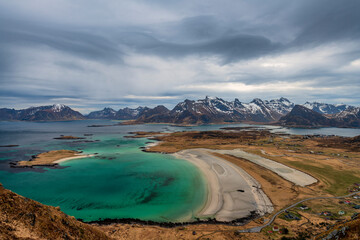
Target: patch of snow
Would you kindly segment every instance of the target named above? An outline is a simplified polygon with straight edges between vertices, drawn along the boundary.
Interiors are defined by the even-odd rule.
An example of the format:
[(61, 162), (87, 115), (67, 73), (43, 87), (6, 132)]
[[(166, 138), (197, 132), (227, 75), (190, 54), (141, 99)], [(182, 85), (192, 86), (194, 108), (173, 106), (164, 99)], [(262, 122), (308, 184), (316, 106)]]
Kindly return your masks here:
[(51, 110), (55, 112), (59, 112), (62, 111), (66, 106), (64, 104), (54, 104), (51, 109), (53, 109)]

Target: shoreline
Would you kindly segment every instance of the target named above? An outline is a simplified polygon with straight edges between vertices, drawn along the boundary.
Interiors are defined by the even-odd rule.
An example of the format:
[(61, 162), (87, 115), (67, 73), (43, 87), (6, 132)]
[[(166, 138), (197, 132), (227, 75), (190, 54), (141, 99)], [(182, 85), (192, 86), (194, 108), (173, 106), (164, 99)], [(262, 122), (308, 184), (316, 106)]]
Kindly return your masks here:
[(223, 222), (230, 222), (234, 220), (256, 215), (261, 217), (267, 213), (271, 213), (274, 209), (270, 200), (261, 189), (261, 185), (252, 177), (241, 168), (220, 158), (214, 156), (206, 149), (191, 149), (189, 150), (183, 150), (172, 155), (179, 159), (187, 160), (192, 163), (198, 168), (205, 178), (207, 183), (207, 200), (197, 214), (197, 217), (202, 218), (214, 218), (218, 221)]
[(57, 160), (52, 163), (57, 164), (71, 160), (83, 158), (96, 156), (95, 155), (97, 154), (89, 154), (83, 155), (85, 154), (80, 154), (80, 155), (72, 157), (68, 157)]
[(59, 163), (60, 163), (71, 160), (89, 157), (95, 156), (97, 154), (83, 154), (80, 152), (75, 151), (71, 150), (55, 150), (47, 152), (46, 152), (35, 155), (29, 160), (25, 161), (12, 162), (10, 163), (11, 167), (20, 168), (31, 168), (36, 166), (45, 167), (55, 167), (59, 165)]
[(232, 150), (210, 150), (210, 151), (222, 154), (227, 154), (236, 157), (243, 158), (267, 169), (275, 173), (284, 179), (302, 187), (314, 184), (318, 182), (318, 180), (309, 174), (296, 169), (290, 167), (275, 161), (250, 153), (244, 151), (240, 149), (234, 149)]

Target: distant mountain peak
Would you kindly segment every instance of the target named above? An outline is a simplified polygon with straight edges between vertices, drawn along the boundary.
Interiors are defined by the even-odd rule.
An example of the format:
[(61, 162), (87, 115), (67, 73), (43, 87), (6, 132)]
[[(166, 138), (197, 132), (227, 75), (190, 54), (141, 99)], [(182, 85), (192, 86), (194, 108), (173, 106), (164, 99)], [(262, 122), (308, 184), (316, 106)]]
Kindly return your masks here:
[(280, 100), (281, 101), (285, 101), (290, 102), (289, 99), (288, 99), (284, 97), (280, 97), (279, 101)]
[(63, 109), (67, 107), (66, 105), (62, 104), (53, 104), (51, 109), (55, 112), (59, 112), (63, 110)]
[[(360, 108), (353, 107), (349, 107), (343, 111), (336, 114), (329, 115), (325, 115), (317, 111), (308, 108), (306, 104), (302, 105), (296, 105), (290, 113), (280, 119), (279, 122), (282, 125), (292, 127), (356, 127), (356, 128), (360, 127)], [(328, 107), (327, 104), (320, 104), (320, 107), (316, 105), (317, 109), (323, 107)], [(311, 103), (315, 105), (315, 103)]]
[(351, 107), (353, 107), (352, 106), (344, 104), (333, 104), (321, 103), (316, 101), (312, 102), (307, 101), (302, 105), (305, 106), (307, 108), (315, 111), (322, 114), (336, 114), (341, 112)]
[(106, 107), (103, 110), (90, 112), (87, 116), (87, 118), (92, 119), (103, 119), (122, 120), (127, 120), (136, 119), (143, 111), (147, 109), (146, 107), (142, 107), (140, 106), (135, 109), (130, 108), (126, 107), (117, 111), (112, 108)]
[[(278, 100), (264, 101), (260, 98), (256, 98), (249, 103), (241, 103), (237, 98), (233, 101), (227, 101), (221, 98), (206, 96), (205, 99), (200, 99), (195, 101), (187, 99), (182, 102), (179, 102), (170, 112), (164, 111), (161, 115), (155, 108), (151, 111), (144, 112), (138, 121), (141, 122), (159, 122), (182, 123), (188, 123), (192, 124), (207, 123), (236, 122), (246, 121), (257, 122), (268, 122), (277, 121), (280, 117), (289, 112), (294, 104), (284, 100), (282, 101)], [(154, 112), (155, 116), (151, 116), (149, 112)]]
[(264, 101), (262, 99), (258, 98), (254, 98), (251, 102), (252, 103), (260, 104), (264, 104)]
[(5, 120), (9, 120), (32, 121), (56, 121), (77, 120), (81, 120), (86, 118), (80, 113), (63, 104), (54, 104), (52, 105), (42, 106), (36, 107), (32, 107), (25, 109), (8, 111), (6, 109), (0, 112), (0, 119)]

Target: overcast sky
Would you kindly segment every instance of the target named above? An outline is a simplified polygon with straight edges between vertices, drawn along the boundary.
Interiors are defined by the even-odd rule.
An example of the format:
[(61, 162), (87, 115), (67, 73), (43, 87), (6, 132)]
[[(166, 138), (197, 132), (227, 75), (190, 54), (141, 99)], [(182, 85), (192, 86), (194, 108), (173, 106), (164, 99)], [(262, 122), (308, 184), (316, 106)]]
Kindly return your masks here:
[(108, 106), (118, 109), (127, 106), (134, 107), (140, 105), (154, 106), (160, 104), (170, 107), (187, 98), (192, 99), (203, 98), (207, 95), (221, 97), (227, 100), (238, 98), (246, 103), (254, 98), (271, 99), (285, 96), (296, 103), (314, 101), (360, 105), (360, 1), (356, 0), (315, 0), (223, 0), (219, 1), (205, 0), (128, 0), (26, 0), (0, 0), (0, 107), (22, 108), (57, 103), (66, 104), (84, 113)]

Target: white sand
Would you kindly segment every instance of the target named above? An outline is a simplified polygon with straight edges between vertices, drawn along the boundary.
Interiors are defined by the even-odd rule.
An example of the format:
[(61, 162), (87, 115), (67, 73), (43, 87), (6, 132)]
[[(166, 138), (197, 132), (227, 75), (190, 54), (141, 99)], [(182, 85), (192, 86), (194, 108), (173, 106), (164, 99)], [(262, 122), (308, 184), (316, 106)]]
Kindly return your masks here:
[(161, 142), (158, 141), (157, 142), (153, 142), (149, 143), (146, 144), (145, 149), (148, 150), (148, 149), (157, 145)]
[(253, 154), (243, 151), (239, 149), (235, 149), (233, 150), (209, 150), (219, 153), (224, 154), (228, 154), (237, 157), (243, 158), (268, 169), (274, 172), (285, 179), (298, 185), (303, 187), (317, 182), (317, 179), (305, 173), (272, 160)]
[[(269, 199), (261, 189), (261, 185), (252, 177), (239, 167), (225, 160), (214, 156), (206, 149), (192, 149), (190, 150), (184, 150), (174, 154), (172, 154), (178, 158), (185, 159), (191, 162), (199, 168), (207, 179), (208, 189), (208, 199), (203, 209), (198, 213), (198, 217), (214, 217), (220, 221), (232, 221), (232, 220), (249, 216), (251, 211), (255, 211), (261, 215), (272, 212), (273, 208), (271, 201)], [(237, 190), (243, 190), (243, 193)]]
[(89, 154), (83, 155), (85, 154), (81, 154), (71, 157), (63, 158), (55, 161), (52, 163), (58, 163), (56, 164), (70, 160), (83, 158), (95, 156), (95, 154)]

